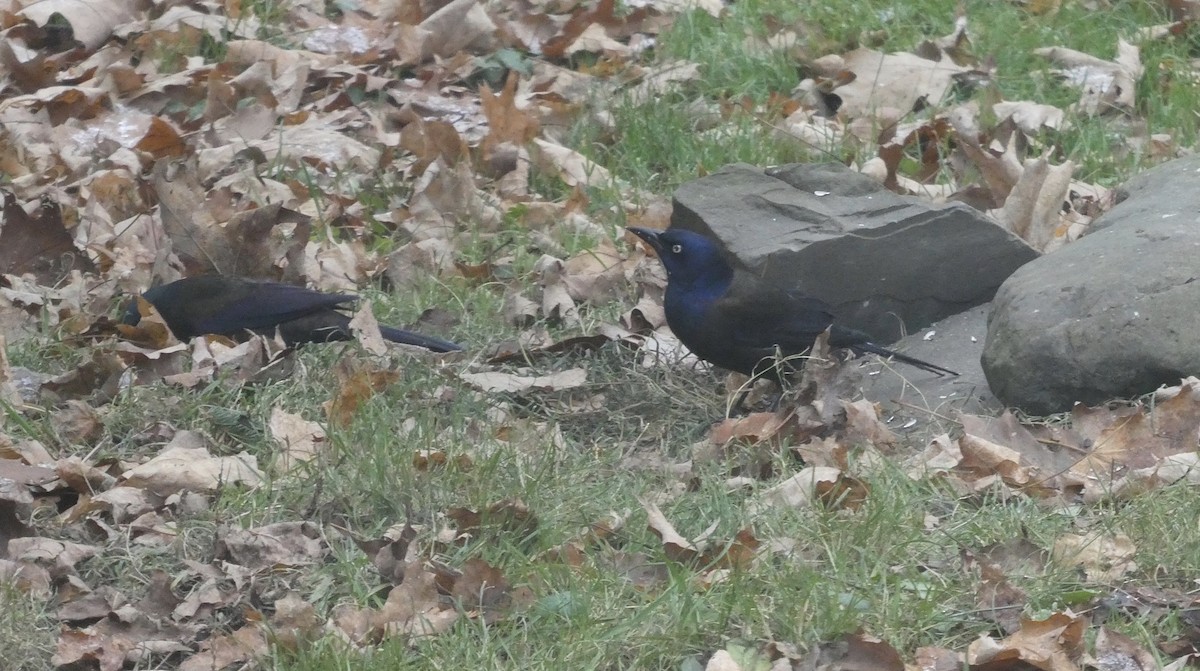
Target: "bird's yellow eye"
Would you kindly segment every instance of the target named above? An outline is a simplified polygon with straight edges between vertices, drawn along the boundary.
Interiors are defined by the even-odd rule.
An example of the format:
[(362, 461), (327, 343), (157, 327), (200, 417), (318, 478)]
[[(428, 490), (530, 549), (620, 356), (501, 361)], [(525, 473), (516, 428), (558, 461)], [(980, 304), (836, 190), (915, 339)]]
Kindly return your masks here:
[(673, 254), (678, 254), (682, 252), (682, 245), (678, 244), (674, 244), (671, 249)]

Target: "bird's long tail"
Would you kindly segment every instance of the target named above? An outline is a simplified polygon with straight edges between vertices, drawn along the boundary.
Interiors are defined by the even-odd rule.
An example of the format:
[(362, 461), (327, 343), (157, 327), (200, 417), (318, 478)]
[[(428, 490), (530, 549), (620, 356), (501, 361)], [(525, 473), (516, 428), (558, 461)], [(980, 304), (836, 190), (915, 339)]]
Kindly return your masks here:
[(405, 330), (380, 325), (380, 333), (385, 339), (393, 342), (421, 347), (436, 352), (444, 352), (459, 351), (463, 348), (455, 343)]
[(870, 342), (861, 342), (848, 347), (857, 354), (872, 353), (885, 357), (889, 357), (912, 366), (940, 376), (946, 375), (959, 376), (957, 372), (883, 347)]

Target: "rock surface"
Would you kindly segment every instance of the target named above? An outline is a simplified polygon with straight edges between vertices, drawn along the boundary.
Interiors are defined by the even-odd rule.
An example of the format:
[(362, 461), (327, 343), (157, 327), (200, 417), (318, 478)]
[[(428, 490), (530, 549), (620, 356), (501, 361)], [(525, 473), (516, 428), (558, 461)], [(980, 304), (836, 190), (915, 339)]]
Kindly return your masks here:
[(973, 209), (958, 203), (938, 204), (894, 194), (870, 178), (838, 164), (791, 164), (767, 170), (737, 163), (682, 186), (675, 192), (672, 225), (717, 237), (738, 261), (768, 280), (819, 297), (832, 305), (840, 322), (867, 332), (879, 343), (888, 343), (938, 320), (990, 301), (997, 288), (1019, 267), (1039, 256), (1035, 250)]
[(1004, 406), (991, 393), (980, 365), (980, 358), (986, 337), (988, 306), (979, 306), (940, 321), (906, 337), (891, 346), (898, 351), (954, 370), (961, 375), (940, 377), (899, 363), (887, 363), (875, 356), (860, 357), (862, 373), (858, 386), (863, 397), (879, 404), (890, 427), (897, 430), (914, 430), (931, 423), (943, 424), (961, 412), (977, 414), (997, 414)]
[(1117, 193), (1124, 201), (1097, 220), (1092, 231), (1059, 251), (1023, 266), (1004, 283), (993, 302), (982, 365), (993, 392), (1002, 402), (1038, 415), (1068, 410), (1075, 401), (1091, 404), (1146, 393), (1163, 384), (1176, 384), (1183, 376), (1200, 373), (1200, 245), (1200, 156), (1165, 163), (1133, 179)]

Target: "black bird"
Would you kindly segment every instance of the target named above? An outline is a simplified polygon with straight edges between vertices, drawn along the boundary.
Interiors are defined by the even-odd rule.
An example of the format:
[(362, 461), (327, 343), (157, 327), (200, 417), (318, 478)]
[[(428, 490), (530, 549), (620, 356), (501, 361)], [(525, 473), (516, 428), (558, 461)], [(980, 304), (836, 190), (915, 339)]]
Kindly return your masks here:
[[(155, 307), (175, 336), (183, 342), (205, 333), (237, 337), (249, 332), (272, 335), (278, 330), (285, 343), (290, 346), (304, 343), (349, 340), (352, 336), (349, 326), (350, 317), (341, 311), (358, 298), (344, 294), (328, 294), (287, 284), (254, 281), (236, 277), (209, 275), (187, 278), (149, 289), (142, 296)], [(463, 349), (455, 343), (403, 330), (380, 325), (381, 335), (388, 341), (421, 347), (437, 352), (457, 351)], [(135, 325), (141, 320), (135, 299), (127, 308), (123, 321), (126, 325)]]
[(781, 381), (788, 371), (776, 367), (776, 354), (786, 357), (805, 353), (825, 329), (830, 329), (829, 343), (831, 347), (848, 349), (856, 354), (872, 353), (887, 357), (939, 375), (958, 375), (953, 371), (894, 351), (871, 342), (868, 334), (836, 324), (829, 306), (819, 299), (771, 286), (746, 270), (737, 270), (726, 260), (718, 243), (703, 235), (680, 229), (661, 231), (630, 226), (629, 231), (641, 238), (656, 251), (669, 276), (663, 304), (668, 324), (675, 335), (699, 358), (726, 369), (757, 377), (764, 376)]

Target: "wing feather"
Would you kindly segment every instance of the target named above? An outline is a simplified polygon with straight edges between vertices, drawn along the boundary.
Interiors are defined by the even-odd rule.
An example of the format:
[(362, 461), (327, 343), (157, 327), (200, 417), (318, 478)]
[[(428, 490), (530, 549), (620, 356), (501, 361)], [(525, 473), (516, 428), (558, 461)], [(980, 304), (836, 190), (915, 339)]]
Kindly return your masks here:
[(327, 294), (291, 285), (268, 282), (255, 282), (246, 291), (245, 295), (223, 306), (196, 324), (199, 333), (227, 333), (231, 331), (269, 329), (283, 323), (321, 312), (334, 309), (356, 300), (354, 296), (343, 294)]
[(818, 335), (833, 323), (833, 315), (828, 305), (817, 298), (766, 286), (755, 278), (756, 282), (735, 281), (730, 290), (714, 307), (732, 324), (731, 335), (735, 343), (742, 347), (760, 348), (771, 354), (777, 346), (784, 354), (795, 354), (809, 348)]

